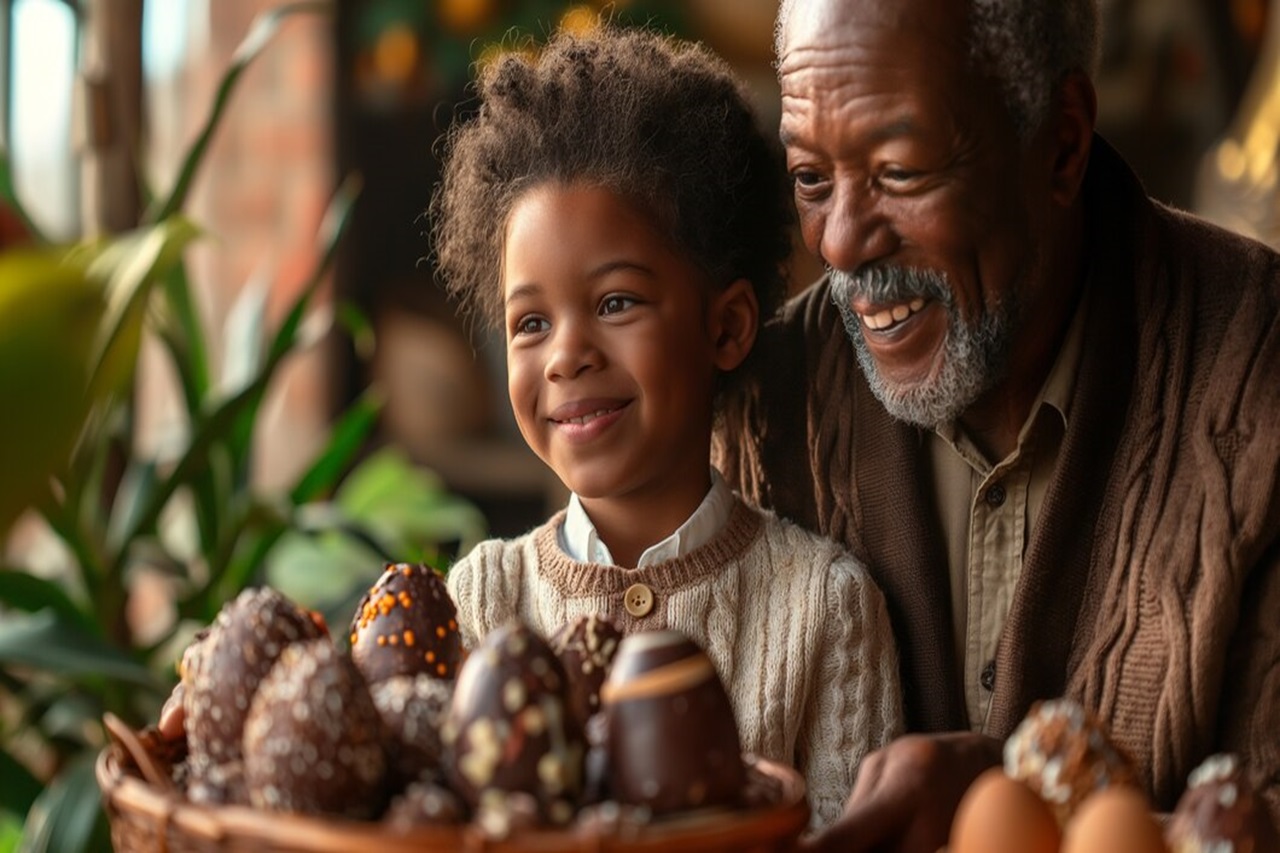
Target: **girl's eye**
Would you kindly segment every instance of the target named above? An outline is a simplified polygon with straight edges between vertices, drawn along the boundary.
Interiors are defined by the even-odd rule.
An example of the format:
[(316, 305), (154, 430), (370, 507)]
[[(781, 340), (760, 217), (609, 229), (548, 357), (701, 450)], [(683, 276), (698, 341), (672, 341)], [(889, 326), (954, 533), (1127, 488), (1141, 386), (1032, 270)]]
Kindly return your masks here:
[(546, 319), (538, 316), (527, 316), (519, 320), (513, 327), (516, 334), (521, 335), (531, 335), (545, 331), (550, 326)]
[(635, 300), (629, 297), (620, 295), (610, 295), (603, 299), (600, 306), (600, 314), (605, 315), (619, 313), (636, 304)]

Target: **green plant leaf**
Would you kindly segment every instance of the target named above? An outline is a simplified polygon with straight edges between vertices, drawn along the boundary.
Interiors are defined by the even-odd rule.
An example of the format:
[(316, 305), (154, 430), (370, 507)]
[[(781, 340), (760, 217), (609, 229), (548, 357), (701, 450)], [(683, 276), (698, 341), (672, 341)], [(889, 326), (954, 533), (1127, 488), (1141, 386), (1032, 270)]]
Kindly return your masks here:
[(311, 300), (326, 278), (362, 185), (361, 179), (356, 175), (349, 175), (340, 185), (331, 199), (317, 234), (318, 258), (316, 264), (277, 330), (267, 351), (267, 355), (250, 389), (259, 389), (247, 398), (248, 404), (237, 420), (229, 444), (240, 468), (244, 467), (251, 451), (255, 422), (262, 395), (282, 361), (297, 349), (299, 342), (299, 331), (307, 317)]
[(377, 423), (384, 401), (380, 393), (370, 388), (347, 411), (333, 429), (326, 447), (312, 463), (290, 492), (290, 499), (296, 505), (315, 500), (333, 489), (363, 447), (366, 440)]
[(107, 299), (106, 310), (94, 341), (93, 349), (95, 370), (90, 386), (106, 391), (118, 390), (132, 373), (141, 339), (141, 330), (152, 285), (179, 261), (182, 252), (199, 233), (194, 224), (182, 216), (172, 216), (151, 227), (111, 238), (88, 266), (89, 273), (105, 283)]
[(12, 608), (29, 613), (34, 613), (47, 608), (53, 610), (62, 620), (75, 625), (87, 634), (101, 636), (101, 630), (86, 613), (74, 603), (65, 591), (62, 585), (33, 575), (18, 569), (0, 568), (0, 602)]
[(105, 821), (101, 807), (101, 796), (94, 773), (95, 753), (87, 752), (80, 756), (39, 796), (29, 812), (24, 834), (26, 839), (20, 849), (24, 853), (87, 853), (109, 849), (105, 844)]
[(163, 279), (163, 291), (165, 298), (155, 306), (156, 331), (169, 352), (170, 362), (178, 376), (188, 414), (198, 412), (207, 395), (210, 385), (209, 357), (205, 334), (191, 291), (185, 265), (180, 263), (169, 270)]
[(120, 486), (111, 507), (106, 539), (107, 547), (113, 551), (119, 552), (127, 548), (130, 540), (125, 535), (136, 536), (139, 530), (138, 525), (140, 516), (146, 507), (161, 478), (158, 463), (151, 459), (132, 460), (121, 478)]
[(287, 17), (296, 13), (326, 11), (332, 7), (327, 2), (294, 2), (282, 5), (261, 14), (255, 20), (250, 31), (235, 52), (232, 62), (220, 81), (210, 113), (201, 131), (188, 151), (173, 187), (160, 205), (148, 211), (146, 219), (152, 222), (164, 220), (183, 208), (192, 185), (243, 72), (262, 51)]
[(43, 787), (40, 781), (20, 762), (6, 750), (0, 750), (0, 778), (5, 782), (0, 788), (0, 814), (14, 815), (20, 818), (26, 815)]
[(87, 634), (74, 624), (60, 618), (54, 610), (46, 609), (34, 614), (9, 614), (0, 628), (0, 664), (22, 665), (58, 675), (75, 678), (88, 677), (111, 678), (159, 690), (156, 679), (148, 669), (96, 637)]

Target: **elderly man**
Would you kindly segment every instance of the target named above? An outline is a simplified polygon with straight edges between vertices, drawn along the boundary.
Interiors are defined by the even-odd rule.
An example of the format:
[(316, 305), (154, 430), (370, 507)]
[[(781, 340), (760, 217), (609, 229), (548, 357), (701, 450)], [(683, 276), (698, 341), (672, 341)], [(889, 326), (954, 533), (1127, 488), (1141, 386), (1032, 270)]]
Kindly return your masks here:
[(1097, 9), (1091, 0), (793, 0), (780, 11), (777, 49), (782, 98), (781, 132), (805, 242), (830, 273), (785, 308), (764, 334), (770, 358), (753, 393), (728, 412), (716, 455), (723, 471), (746, 495), (844, 543), (867, 561), (889, 600), (899, 640), (909, 726), (919, 734), (900, 740), (865, 762), (842, 826), (825, 839), (834, 850), (935, 850), (944, 839), (957, 799), (1037, 699), (1067, 695), (1098, 712), (1137, 763), (1158, 808), (1171, 808), (1195, 765), (1215, 751), (1237, 751), (1252, 768), (1274, 816), (1280, 802), (1280, 256), (1152, 201), (1116, 152), (1094, 133), (1096, 102), (1089, 74), (1096, 48)]

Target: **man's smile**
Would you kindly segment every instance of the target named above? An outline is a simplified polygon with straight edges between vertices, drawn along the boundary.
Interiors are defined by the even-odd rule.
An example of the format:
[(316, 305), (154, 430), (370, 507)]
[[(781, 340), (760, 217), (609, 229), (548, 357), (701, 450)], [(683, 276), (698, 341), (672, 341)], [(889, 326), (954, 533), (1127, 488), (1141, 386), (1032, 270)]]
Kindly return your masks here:
[(885, 306), (863, 307), (855, 306), (855, 311), (866, 328), (875, 331), (885, 331), (905, 321), (925, 307), (927, 301), (922, 297), (917, 297), (907, 302), (901, 302)]

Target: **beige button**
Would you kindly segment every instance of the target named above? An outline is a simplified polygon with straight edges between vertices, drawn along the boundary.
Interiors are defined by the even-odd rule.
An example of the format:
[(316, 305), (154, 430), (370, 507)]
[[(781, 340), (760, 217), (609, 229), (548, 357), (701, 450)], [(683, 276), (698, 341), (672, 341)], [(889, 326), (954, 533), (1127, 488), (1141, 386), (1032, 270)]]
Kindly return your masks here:
[(654, 602), (654, 596), (652, 590), (644, 584), (637, 583), (630, 586), (624, 593), (624, 605), (628, 613), (637, 618), (643, 617), (651, 612)]

